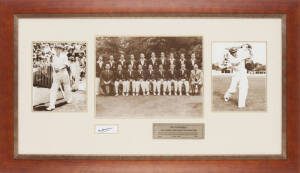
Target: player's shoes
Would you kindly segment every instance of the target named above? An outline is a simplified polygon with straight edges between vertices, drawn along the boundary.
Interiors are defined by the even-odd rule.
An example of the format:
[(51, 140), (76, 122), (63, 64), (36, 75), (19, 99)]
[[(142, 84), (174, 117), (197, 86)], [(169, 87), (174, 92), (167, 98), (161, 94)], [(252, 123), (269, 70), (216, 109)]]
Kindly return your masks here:
[(189, 93), (186, 93), (186, 96), (190, 96)]
[(229, 101), (229, 97), (224, 97), (224, 101), (227, 102)]
[(159, 96), (160, 94), (161, 93), (156, 94)]
[(130, 94), (126, 93), (126, 97), (127, 96)]
[(156, 93), (154, 91), (153, 95), (156, 96)]
[(179, 95), (182, 96), (182, 95), (181, 91)]
[(177, 96), (177, 93), (175, 91), (174, 95)]
[(123, 96), (125, 96), (125, 93), (122, 93)]
[(68, 104), (72, 102), (72, 98), (71, 98), (68, 100), (67, 101)]
[(114, 95), (117, 96), (118, 96), (118, 92), (117, 94)]
[(149, 96), (149, 92), (147, 92), (147, 96)]
[(171, 92), (170, 91), (169, 96), (171, 96)]
[(164, 97), (166, 94), (164, 91), (163, 93)]
[(133, 93), (132, 96), (135, 96), (135, 93)]
[(227, 102), (228, 102), (230, 98), (230, 94), (227, 94), (227, 92), (224, 96), (224, 101)]
[(47, 111), (51, 111), (55, 109), (55, 107), (50, 106), (46, 108)]

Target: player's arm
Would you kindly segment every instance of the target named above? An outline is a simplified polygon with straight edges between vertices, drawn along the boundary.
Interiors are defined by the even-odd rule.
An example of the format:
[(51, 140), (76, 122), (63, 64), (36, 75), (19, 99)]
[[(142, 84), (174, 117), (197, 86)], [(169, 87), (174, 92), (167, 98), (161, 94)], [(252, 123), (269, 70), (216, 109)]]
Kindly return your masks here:
[(249, 55), (250, 56), (244, 56), (236, 58), (231, 55), (229, 55), (230, 62), (233, 64), (237, 64), (244, 60), (249, 59), (253, 58), (252, 57), (252, 51), (248, 51), (250, 52)]

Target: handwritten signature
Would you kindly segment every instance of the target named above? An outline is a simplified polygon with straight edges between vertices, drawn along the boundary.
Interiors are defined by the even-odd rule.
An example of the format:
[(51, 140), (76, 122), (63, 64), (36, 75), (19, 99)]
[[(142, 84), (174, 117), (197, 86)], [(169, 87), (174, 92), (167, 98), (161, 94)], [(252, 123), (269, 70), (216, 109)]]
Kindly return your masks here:
[(98, 132), (105, 132), (110, 131), (114, 128), (100, 128), (102, 129), (97, 129)]

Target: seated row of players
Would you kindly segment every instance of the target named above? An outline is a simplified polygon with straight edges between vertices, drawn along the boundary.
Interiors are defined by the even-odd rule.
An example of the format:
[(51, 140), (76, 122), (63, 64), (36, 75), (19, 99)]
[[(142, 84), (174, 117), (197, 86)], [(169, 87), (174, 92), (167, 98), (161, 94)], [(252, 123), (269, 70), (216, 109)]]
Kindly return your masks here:
[[(189, 96), (190, 90), (192, 94), (198, 94), (201, 88), (202, 84), (202, 71), (198, 68), (198, 64), (194, 58), (195, 57), (193, 54), (191, 60), (195, 60), (192, 65), (193, 69), (188, 71), (186, 68), (186, 63), (174, 63), (164, 64), (162, 63), (158, 65), (158, 69), (154, 68), (155, 64), (145, 62), (145, 64), (140, 63), (136, 64), (137, 71), (134, 68), (134, 63), (132, 64), (129, 62), (126, 67), (120, 63), (117, 64), (117, 69), (111, 71), (111, 66), (114, 66), (108, 62), (105, 63), (105, 70), (102, 70), (100, 76), (100, 85), (105, 93), (109, 95), (111, 92), (112, 85), (115, 89), (115, 95), (118, 96), (120, 87), (121, 85), (123, 87), (122, 94), (128, 96), (131, 88), (131, 92), (133, 96), (139, 95), (141, 89), (143, 95), (149, 95), (151, 90), (154, 95), (160, 95), (162, 87), (163, 96), (167, 94), (182, 95), (183, 88), (185, 90), (185, 94)], [(141, 54), (140, 62), (144, 58), (144, 54)], [(178, 70), (174, 68), (180, 66)], [(185, 58), (183, 53), (181, 57)], [(169, 61), (172, 61), (172, 55), (171, 57)], [(153, 59), (151, 57), (150, 61)]]

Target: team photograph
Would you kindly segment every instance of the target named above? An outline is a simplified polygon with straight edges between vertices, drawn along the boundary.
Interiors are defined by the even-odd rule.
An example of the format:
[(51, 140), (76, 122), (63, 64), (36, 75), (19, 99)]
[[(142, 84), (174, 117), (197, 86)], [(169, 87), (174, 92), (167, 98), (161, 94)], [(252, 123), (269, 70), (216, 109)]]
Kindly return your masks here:
[(86, 90), (87, 86), (86, 67), (87, 69), (86, 43), (70, 42), (33, 42), (32, 73), (32, 85), (33, 83), (32, 93), (33, 111), (42, 111), (65, 112), (87, 112), (87, 94)]
[(212, 111), (266, 111), (267, 107), (267, 80), (266, 67), (267, 61), (266, 56), (266, 42), (214, 42), (212, 49), (212, 84), (213, 88)]
[(203, 78), (202, 55), (202, 37), (96, 37), (96, 77), (95, 81), (96, 107), (96, 118), (168, 118), (172, 117), (179, 118), (193, 118), (202, 117), (203, 95)]

